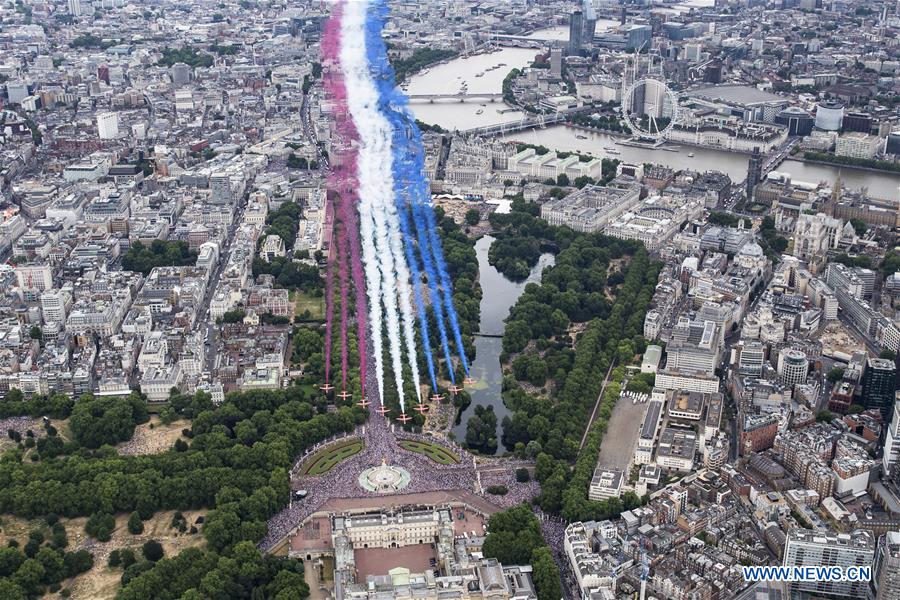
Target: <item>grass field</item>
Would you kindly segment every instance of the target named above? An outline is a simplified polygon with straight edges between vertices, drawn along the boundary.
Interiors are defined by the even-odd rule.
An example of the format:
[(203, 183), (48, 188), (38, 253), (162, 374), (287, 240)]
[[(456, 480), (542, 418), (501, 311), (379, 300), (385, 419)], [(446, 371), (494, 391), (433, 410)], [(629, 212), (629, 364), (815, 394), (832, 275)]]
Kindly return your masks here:
[(158, 415), (152, 415), (149, 422), (136, 426), (132, 439), (117, 445), (118, 452), (123, 455), (145, 455), (161, 453), (171, 448), (177, 439), (184, 439), (182, 433), (183, 429), (190, 428), (190, 422), (182, 418), (167, 425), (162, 422)]
[(294, 306), (294, 315), (299, 318), (307, 309), (310, 314), (310, 319), (315, 320), (324, 320), (325, 314), (325, 297), (316, 297), (297, 291), (290, 291), (289, 300)]
[[(171, 527), (174, 511), (164, 511), (155, 514), (152, 518), (144, 522), (144, 532), (137, 535), (130, 534), (127, 529), (128, 513), (116, 514), (116, 526), (109, 542), (91, 541), (91, 551), (94, 556), (94, 566), (89, 571), (61, 581), (62, 587), (70, 591), (72, 600), (112, 600), (121, 586), (122, 569), (108, 567), (108, 557), (112, 550), (130, 548), (140, 557), (142, 544), (150, 539), (155, 539), (163, 545), (166, 557), (173, 557), (186, 548), (200, 546), (206, 543), (202, 533), (182, 533)], [(5, 547), (12, 539), (23, 545), (27, 542), (29, 531), (47, 527), (41, 519), (27, 520), (4, 514), (0, 519), (0, 546)], [(88, 540), (84, 531), (85, 517), (71, 519), (65, 518), (60, 519), (66, 530), (69, 544), (66, 550), (71, 551), (84, 547)], [(198, 516), (205, 515), (205, 511), (181, 511), (189, 526), (194, 525)], [(44, 598), (59, 598), (60, 594), (46, 594)]]
[(429, 443), (413, 440), (399, 440), (400, 446), (408, 450), (424, 455), (438, 463), (446, 465), (458, 463), (459, 461), (458, 457), (443, 447), (436, 444)]
[(341, 462), (358, 453), (363, 449), (364, 445), (362, 440), (354, 439), (327, 448), (314, 455), (301, 472), (305, 475), (316, 476), (325, 474)]

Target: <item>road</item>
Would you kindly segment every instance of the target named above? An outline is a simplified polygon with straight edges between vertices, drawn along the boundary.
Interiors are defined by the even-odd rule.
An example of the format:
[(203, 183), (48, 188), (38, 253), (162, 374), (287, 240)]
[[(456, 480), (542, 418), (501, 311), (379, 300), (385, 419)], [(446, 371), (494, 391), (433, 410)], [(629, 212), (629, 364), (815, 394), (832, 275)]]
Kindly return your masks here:
[(206, 347), (204, 362), (204, 371), (212, 373), (216, 366), (215, 362), (219, 354), (219, 330), (209, 313), (209, 308), (228, 258), (237, 228), (243, 217), (249, 195), (245, 194), (241, 199), (224, 241), (216, 267), (210, 277), (199, 312), (200, 319), (206, 319), (198, 321), (198, 328), (204, 335)]
[(602, 386), (593, 410), (592, 411), (589, 421), (586, 427), (580, 443), (579, 450), (583, 449), (586, 442), (586, 439), (590, 431), (602, 401), (603, 395), (608, 384), (611, 372), (615, 365), (615, 361), (613, 361), (610, 366), (606, 375)]
[[(739, 452), (738, 423), (742, 417), (740, 407), (740, 398), (733, 398), (734, 413), (734, 417), (729, 425), (731, 433), (731, 447), (730, 452), (732, 460), (737, 460)], [(723, 363), (726, 363), (730, 356), (733, 345), (740, 340), (740, 329), (726, 335), (722, 359)], [(756, 295), (751, 302), (744, 314), (745, 315), (752, 313), (765, 292)], [(727, 382), (729, 377), (738, 375), (731, 375), (728, 365), (724, 364), (722, 374), (722, 383)], [(773, 266), (772, 274), (780, 270), (780, 263)], [(773, 278), (770, 276), (765, 282), (766, 289)]]

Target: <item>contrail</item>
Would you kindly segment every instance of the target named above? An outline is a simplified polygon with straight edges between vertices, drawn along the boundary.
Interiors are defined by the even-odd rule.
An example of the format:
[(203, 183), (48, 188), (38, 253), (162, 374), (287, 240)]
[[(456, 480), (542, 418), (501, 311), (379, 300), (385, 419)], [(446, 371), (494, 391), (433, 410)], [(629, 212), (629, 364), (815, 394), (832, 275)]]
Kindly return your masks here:
[[(327, 93), (335, 105), (334, 114), (337, 133), (331, 162), (332, 172), (329, 178), (329, 188), (337, 192), (340, 206), (340, 218), (344, 225), (342, 241), (349, 242), (349, 255), (356, 307), (357, 336), (359, 344), (360, 380), (362, 393), (365, 397), (368, 378), (368, 341), (366, 319), (368, 312), (366, 298), (365, 278), (363, 272), (358, 227), (354, 205), (357, 201), (355, 174), (357, 133), (350, 118), (346, 114), (346, 90), (341, 77), (339, 64), (340, 22), (342, 7), (337, 5), (331, 19), (325, 25), (322, 44), (325, 67), (324, 85)], [(342, 301), (345, 305), (349, 300), (346, 294), (342, 294)], [(344, 316), (343, 328), (347, 324)], [(343, 259), (347, 260), (346, 250)]]
[(384, 212), (384, 188), (391, 188), (390, 155), (387, 127), (377, 108), (378, 97), (368, 72), (366, 56), (365, 33), (366, 3), (351, 2), (346, 5), (341, 24), (342, 38), (341, 55), (349, 108), (360, 136), (360, 146), (358, 156), (358, 171), (360, 199), (361, 236), (370, 303), (370, 319), (376, 352), (376, 370), (380, 397), (383, 398), (384, 382), (383, 346), (380, 339), (382, 328), (381, 323), (382, 315), (386, 316), (388, 341), (398, 394), (403, 407), (403, 381), (399, 323), (393, 260), (389, 245), (387, 227)]
[(402, 160), (406, 145), (404, 136), (400, 135), (393, 123), (395, 115), (389, 104), (393, 93), (392, 80), (392, 72), (387, 60), (386, 49), (381, 37), (383, 22), (377, 4), (370, 10), (366, 34), (367, 52), (373, 79), (376, 84), (380, 107), (388, 121), (388, 142), (395, 141), (392, 157), (393, 198), (389, 198), (383, 208), (388, 230), (388, 239), (396, 272), (405, 349), (417, 400), (420, 400), (420, 379), (415, 339), (415, 321), (410, 300), (410, 269), (404, 247), (401, 223), (396, 204), (396, 194), (401, 187), (396, 179), (398, 172), (402, 167)]
[[(334, 310), (333, 296), (334, 292), (333, 288), (334, 264), (335, 260), (334, 235), (334, 212), (333, 203), (326, 195), (326, 221), (332, 228), (328, 244), (329, 244), (326, 274), (326, 323), (324, 357), (325, 369), (325, 384), (330, 383), (330, 375)], [(329, 224), (328, 218), (330, 212), (332, 219)]]
[(348, 240), (347, 223), (343, 219), (338, 226), (338, 244), (337, 244), (341, 301), (341, 328), (340, 332), (341, 342), (342, 390), (347, 391), (347, 380), (349, 371), (348, 360), (348, 322), (349, 282), (347, 262), (348, 262)]
[(415, 183), (415, 172), (412, 164), (409, 145), (404, 143), (405, 133), (394, 112), (389, 112), (388, 117), (394, 125), (394, 138), (397, 151), (394, 164), (395, 174), (394, 184), (395, 202), (400, 208), (396, 211), (404, 243), (403, 245), (406, 260), (410, 268), (413, 282), (414, 296), (421, 333), (423, 349), (433, 390), (437, 393), (437, 381), (432, 352), (421, 282), (421, 273), (415, 253), (415, 241), (407, 211), (410, 189)]
[[(418, 237), (419, 249), (429, 280), (429, 288), (451, 382), (455, 383), (455, 377), (443, 313), (446, 310), (465, 374), (470, 373), (452, 297), (452, 290), (431, 205), (422, 152), (421, 134), (408, 108), (405, 96), (393, 87), (393, 72), (386, 60), (386, 49), (380, 35), (386, 9), (384, 2), (376, 0), (371, 12), (369, 40), (377, 44), (377, 53), (369, 47), (372, 65), (381, 65), (380, 73), (376, 71), (375, 78), (382, 92), (382, 101), (386, 106), (386, 113), (394, 125), (396, 144), (400, 150), (397, 154), (404, 158), (397, 160), (409, 160), (413, 162), (409, 171), (413, 175), (407, 179), (412, 189), (412, 206)], [(427, 329), (423, 329), (423, 337), (427, 335)]]
[(457, 316), (452, 299), (452, 288), (443, 255), (440, 239), (436, 232), (437, 227), (433, 209), (430, 203), (422, 204), (428, 226), (429, 243), (441, 281), (441, 286), (445, 305), (465, 375), (469, 376), (469, 366), (462, 340)]

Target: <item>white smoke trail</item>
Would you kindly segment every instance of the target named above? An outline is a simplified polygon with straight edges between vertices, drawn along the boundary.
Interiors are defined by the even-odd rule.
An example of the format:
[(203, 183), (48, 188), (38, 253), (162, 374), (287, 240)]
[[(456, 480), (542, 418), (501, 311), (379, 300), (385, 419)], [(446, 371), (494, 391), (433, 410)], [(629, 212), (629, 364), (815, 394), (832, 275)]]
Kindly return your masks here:
[(395, 203), (390, 202), (385, 208), (390, 236), (389, 239), (397, 273), (397, 281), (399, 288), (399, 296), (400, 310), (403, 322), (403, 330), (406, 350), (417, 401), (420, 401), (420, 377), (416, 351), (414, 331), (414, 319), (412, 307), (410, 300), (411, 289), (409, 284), (410, 274), (403, 250), (403, 242)]
[[(384, 402), (384, 373), (382, 331), (381, 276), (378, 266), (371, 201), (369, 196), (361, 192), (359, 196), (360, 230), (361, 246), (365, 271), (370, 326), (376, 377), (379, 393), (379, 401)], [(341, 24), (340, 60), (348, 94), (347, 100), (358, 129), (359, 125), (356, 116), (359, 102), (353, 100), (357, 95), (359, 66), (351, 67), (365, 58), (365, 48), (360, 46), (362, 22), (354, 18), (353, 2), (348, 2), (342, 15)], [(362, 161), (363, 151), (358, 152), (358, 162)], [(358, 175), (361, 183), (363, 175), (361, 171)]]
[[(380, 290), (384, 305), (390, 353), (401, 410), (405, 411), (400, 324), (398, 312), (398, 282), (404, 292), (400, 298), (405, 323), (407, 350), (410, 354), (410, 364), (415, 363), (415, 349), (411, 326), (412, 312), (409, 305), (408, 270), (402, 251), (402, 243), (396, 223), (396, 213), (393, 214), (394, 227), (390, 227), (389, 212), (393, 206), (392, 197), (393, 184), (392, 171), (391, 126), (378, 109), (378, 92), (368, 70), (365, 41), (365, 28), (368, 4), (364, 2), (348, 2), (342, 21), (342, 49), (341, 56), (348, 95), (348, 104), (360, 135), (361, 144), (358, 164), (362, 222), (368, 224), (361, 231), (364, 243), (364, 253), (367, 246), (370, 255), (366, 257), (367, 280), (370, 270), (380, 269)], [(379, 388), (383, 394), (383, 363), (379, 369), (380, 357), (376, 347), (376, 372), (379, 376)], [(381, 307), (371, 314), (372, 321), (378, 320), (380, 329)], [(418, 394), (418, 370), (416, 365), (414, 371), (416, 388)], [(377, 297), (371, 299), (374, 305), (378, 304)]]

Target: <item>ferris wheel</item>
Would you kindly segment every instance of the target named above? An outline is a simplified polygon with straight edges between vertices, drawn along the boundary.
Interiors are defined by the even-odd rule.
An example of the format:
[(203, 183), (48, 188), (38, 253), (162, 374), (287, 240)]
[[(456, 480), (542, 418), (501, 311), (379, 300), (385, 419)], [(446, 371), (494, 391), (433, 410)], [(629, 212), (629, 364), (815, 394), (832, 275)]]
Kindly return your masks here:
[(622, 98), (621, 107), (622, 117), (636, 138), (654, 141), (656, 144), (664, 141), (666, 134), (678, 120), (680, 113), (677, 96), (667, 85), (663, 80), (645, 77), (637, 80), (625, 90)]

